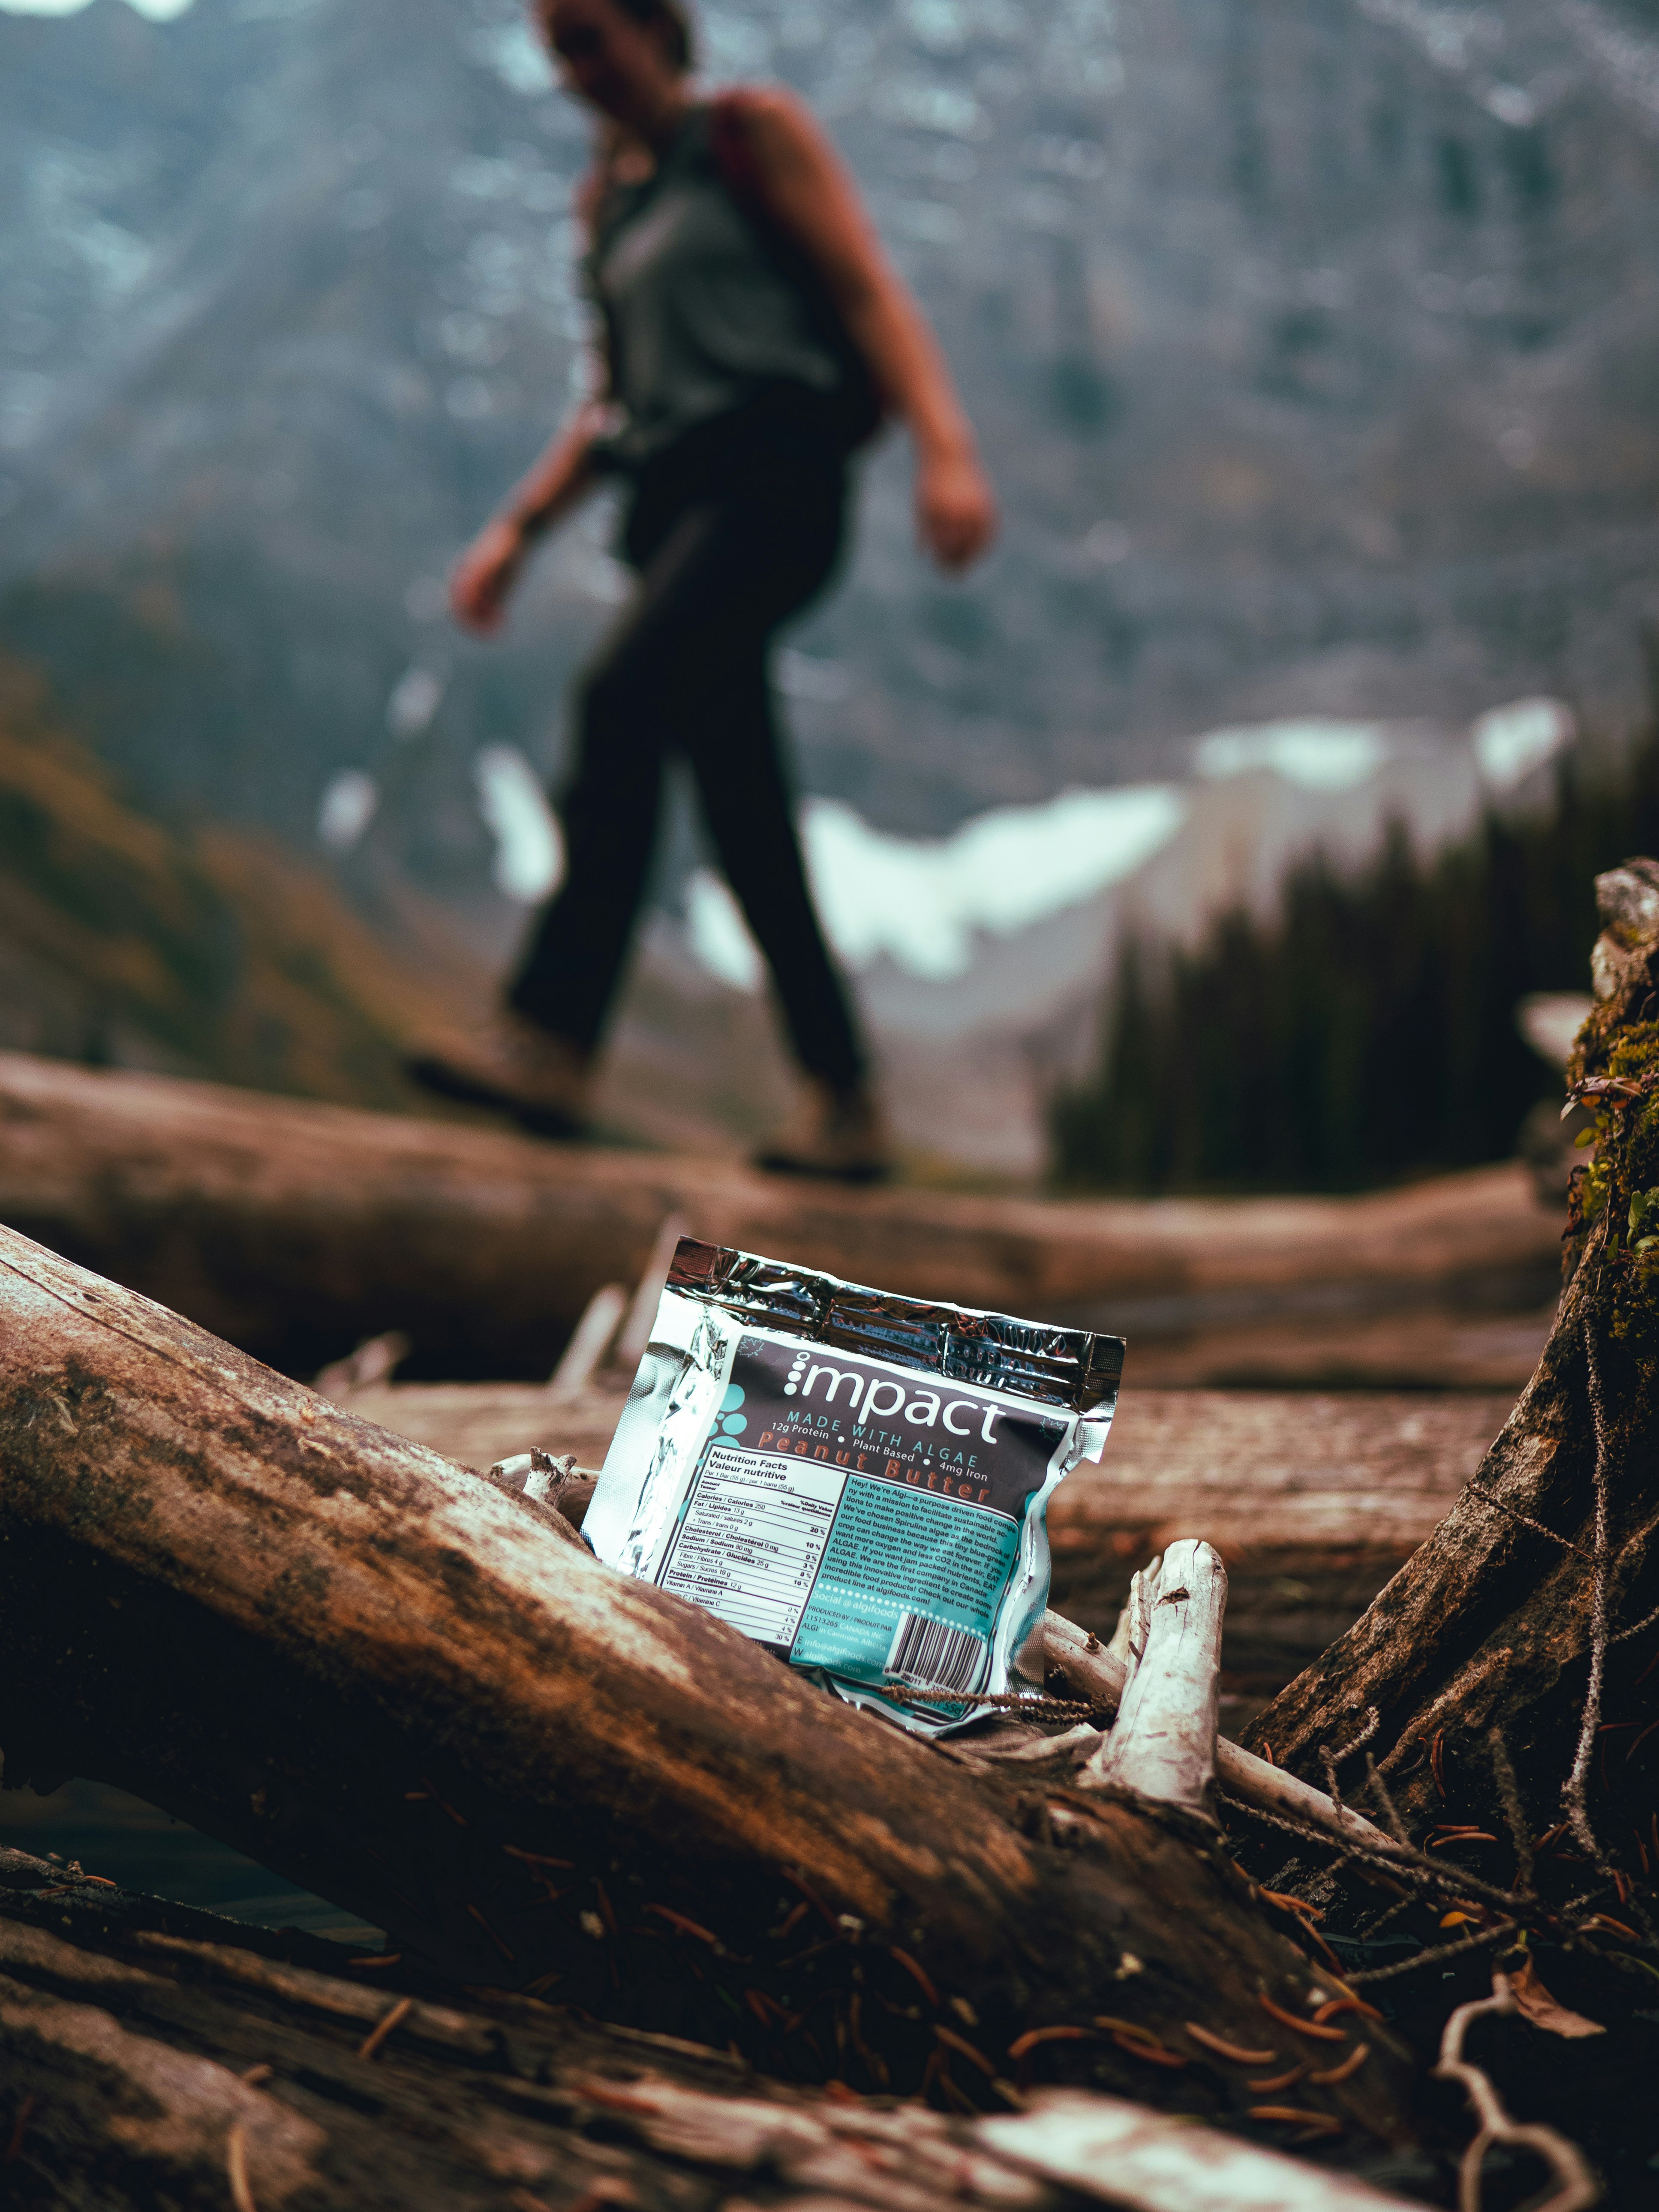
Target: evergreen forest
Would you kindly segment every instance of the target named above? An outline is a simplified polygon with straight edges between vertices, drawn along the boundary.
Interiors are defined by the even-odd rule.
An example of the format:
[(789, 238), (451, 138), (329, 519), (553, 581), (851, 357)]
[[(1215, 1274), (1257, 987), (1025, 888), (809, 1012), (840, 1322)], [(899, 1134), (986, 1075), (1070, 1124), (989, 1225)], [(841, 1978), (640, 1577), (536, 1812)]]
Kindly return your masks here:
[(1395, 823), (1368, 865), (1343, 869), (1316, 851), (1290, 869), (1270, 912), (1235, 906), (1216, 914), (1189, 947), (1125, 937), (1107, 996), (1101, 1057), (1093, 1073), (1050, 1102), (1055, 1181), (1062, 1188), (1127, 1192), (1351, 1190), (1509, 1157), (1528, 1110), (1560, 1085), (1518, 1032), (1516, 1003), (1532, 991), (1587, 991), (1597, 873), (1636, 854), (1659, 852), (1659, 709), (1642, 732), (1618, 749), (1581, 742), (1559, 760), (1549, 801), (1522, 809), (1489, 809), (1467, 836), (1425, 853)]

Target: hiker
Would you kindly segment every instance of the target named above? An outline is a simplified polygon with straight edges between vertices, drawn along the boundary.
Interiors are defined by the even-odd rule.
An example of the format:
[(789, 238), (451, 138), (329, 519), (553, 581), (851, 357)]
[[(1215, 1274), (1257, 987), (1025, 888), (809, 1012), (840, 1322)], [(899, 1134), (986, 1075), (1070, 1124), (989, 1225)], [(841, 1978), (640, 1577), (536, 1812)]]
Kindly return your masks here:
[(805, 1084), (804, 1112), (759, 1158), (773, 1169), (862, 1181), (886, 1171), (888, 1144), (854, 1011), (825, 944), (806, 882), (772, 701), (769, 662), (777, 629), (820, 593), (836, 570), (845, 536), (849, 459), (890, 414), (904, 421), (915, 443), (918, 532), (940, 566), (960, 570), (990, 542), (995, 507), (947, 370), (918, 307), (884, 254), (854, 185), (806, 106), (786, 89), (742, 87), (706, 100), (694, 91), (692, 28), (679, 0), (539, 0), (536, 13), (565, 86), (599, 117), (596, 156), (579, 201), (590, 245), (584, 268), (603, 336), (604, 389), (574, 415), (459, 563), (451, 586), (456, 616), (476, 631), (493, 631), (533, 543), (609, 474), (629, 489), (622, 544), (637, 588), (576, 686), (577, 757), (562, 805), (568, 875), (539, 918), (503, 1008), (480, 1029), (413, 1054), (411, 1072), (445, 1094), (503, 1109), (538, 1134), (583, 1133), (594, 1060), (647, 883), (667, 753), (689, 761), (720, 862), (768, 962)]

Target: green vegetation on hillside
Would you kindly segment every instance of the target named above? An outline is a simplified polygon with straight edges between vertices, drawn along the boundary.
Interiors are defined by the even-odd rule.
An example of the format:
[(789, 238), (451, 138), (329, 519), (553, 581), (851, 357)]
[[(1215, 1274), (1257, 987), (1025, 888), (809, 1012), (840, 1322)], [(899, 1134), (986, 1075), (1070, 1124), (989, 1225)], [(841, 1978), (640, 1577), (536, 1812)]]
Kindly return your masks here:
[(415, 1103), (399, 1068), (400, 1040), (434, 1010), (430, 998), (343, 902), (329, 879), (269, 840), (235, 830), (165, 825), (137, 810), (62, 721), (42, 683), (19, 665), (0, 661), (0, 1047), (92, 1062), (208, 1077), (262, 1089), (381, 1107)]
[(1491, 811), (1468, 836), (1425, 854), (1396, 826), (1371, 864), (1346, 872), (1316, 854), (1290, 870), (1271, 913), (1235, 907), (1214, 915), (1189, 949), (1127, 938), (1115, 963), (1098, 1072), (1051, 1103), (1055, 1178), (1063, 1187), (1130, 1191), (1348, 1189), (1508, 1157), (1529, 1107), (1560, 1088), (1516, 1030), (1516, 1004), (1529, 991), (1588, 989), (1588, 955), (1597, 932), (1593, 877), (1632, 854), (1659, 851), (1659, 720), (1633, 744), (1611, 757), (1581, 748), (1559, 764), (1553, 805), (1513, 815)]

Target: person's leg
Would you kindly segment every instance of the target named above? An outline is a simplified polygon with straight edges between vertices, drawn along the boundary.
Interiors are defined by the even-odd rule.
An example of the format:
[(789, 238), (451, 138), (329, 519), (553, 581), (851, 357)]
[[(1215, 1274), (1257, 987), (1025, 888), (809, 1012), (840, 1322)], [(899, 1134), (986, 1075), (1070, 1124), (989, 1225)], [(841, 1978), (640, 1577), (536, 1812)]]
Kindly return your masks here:
[(842, 1092), (857, 1088), (866, 1073), (866, 1060), (845, 991), (825, 944), (808, 887), (772, 702), (768, 653), (776, 628), (815, 597), (833, 571), (842, 538), (844, 497), (837, 477), (802, 476), (791, 498), (732, 495), (709, 518), (701, 547), (699, 623), (678, 670), (678, 734), (696, 777), (703, 812), (721, 864), (771, 972), (795, 1054), (805, 1070)]
[(804, 1036), (817, 1029), (823, 978), (837, 996), (807, 900), (770, 734), (761, 666), (765, 635), (814, 587), (828, 562), (816, 541), (810, 548), (812, 574), (804, 572), (799, 545), (779, 548), (739, 520), (732, 503), (705, 503), (682, 515), (647, 563), (635, 602), (580, 684), (578, 765), (561, 809), (566, 843), (567, 879), (542, 916), (507, 997), (508, 1006), (585, 1052), (597, 1045), (629, 945), (656, 837), (663, 751), (678, 741), (708, 788), (702, 763), (728, 726), (732, 747), (769, 783), (774, 805), (759, 817), (781, 832), (793, 860), (793, 882), (787, 858), (777, 879), (787, 918), (767, 932), (782, 947), (800, 939), (820, 988), (800, 1026)]
[(647, 562), (638, 598), (583, 685), (581, 751), (565, 811), (568, 876), (538, 928), (507, 1001), (522, 1024), (580, 1054), (590, 1054), (601, 1032), (644, 889), (654, 836), (663, 752), (678, 744), (690, 760), (721, 858), (771, 966), (800, 1061), (835, 1103), (851, 1100), (863, 1115), (864, 1053), (811, 903), (779, 753), (766, 672), (767, 643), (778, 623), (812, 598), (833, 568), (841, 536), (841, 500), (835, 485), (807, 484), (790, 504), (743, 496), (704, 503), (682, 515)]
[(663, 761), (654, 723), (635, 705), (628, 623), (578, 682), (576, 767), (562, 807), (567, 865), (564, 882), (536, 924), (525, 957), (499, 1010), (471, 1030), (428, 1039), (407, 1063), (416, 1079), (442, 1095), (507, 1112), (538, 1134), (570, 1138), (585, 1131), (594, 1054), (624, 961), (655, 841)]
[(562, 806), (567, 861), (566, 881), (539, 918), (501, 1012), (476, 1030), (430, 1039), (412, 1053), (407, 1064), (415, 1078), (441, 1094), (507, 1110), (539, 1133), (568, 1136), (583, 1128), (592, 1060), (623, 968), (645, 887), (657, 830), (665, 730), (659, 672), (673, 635), (676, 583), (699, 534), (694, 522), (646, 565), (635, 597), (574, 689), (577, 762)]
[(824, 939), (807, 881), (794, 813), (794, 797), (785, 775), (768, 677), (765, 638), (733, 639), (727, 683), (701, 720), (691, 758), (706, 819), (725, 873), (771, 973), (792, 1044), (801, 1066), (841, 1095), (856, 1091), (866, 1077), (867, 1063), (848, 999)]
[(683, 744), (703, 701), (726, 681), (725, 644), (736, 605), (739, 626), (766, 618), (763, 608), (775, 586), (760, 565), (734, 562), (734, 544), (723, 506), (706, 501), (679, 514), (644, 560), (637, 594), (577, 685), (577, 765), (560, 807), (566, 846), (566, 880), (541, 917), (507, 1000), (511, 1008), (586, 1051), (599, 1043), (642, 902), (657, 831), (663, 757), (671, 744)]
[(506, 998), (509, 1007), (588, 1054), (599, 1043), (629, 949), (657, 838), (662, 771), (661, 728), (651, 696), (647, 582), (636, 606), (579, 679), (575, 696), (578, 749), (575, 767), (559, 805), (567, 863), (564, 882), (542, 913)]
[(840, 499), (822, 495), (790, 504), (734, 501), (723, 514), (717, 539), (726, 596), (702, 633), (707, 675), (684, 695), (682, 737), (721, 865), (770, 969), (793, 1045), (812, 1095), (799, 1128), (761, 1155), (763, 1165), (861, 1179), (886, 1171), (888, 1141), (867, 1083), (867, 1060), (848, 994), (826, 945), (808, 885), (773, 705), (769, 665), (769, 647), (778, 624), (814, 597), (833, 569), (841, 537)]

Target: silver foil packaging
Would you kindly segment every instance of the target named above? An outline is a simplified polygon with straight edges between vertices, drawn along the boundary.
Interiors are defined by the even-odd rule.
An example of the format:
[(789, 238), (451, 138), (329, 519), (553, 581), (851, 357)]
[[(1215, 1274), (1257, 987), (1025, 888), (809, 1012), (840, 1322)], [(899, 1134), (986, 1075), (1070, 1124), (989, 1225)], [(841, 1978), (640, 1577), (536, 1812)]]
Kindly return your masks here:
[(678, 1244), (647, 1346), (585, 1522), (584, 1533), (601, 1561), (701, 1605), (851, 1701), (873, 1705), (915, 1732), (939, 1735), (981, 1716), (987, 1698), (1042, 1692), (1042, 1626), (1050, 1576), (1044, 1510), (1052, 1491), (1081, 1459), (1099, 1459), (1115, 1407), (1125, 1346), (1118, 1338), (876, 1291), (821, 1273), (686, 1238)]

